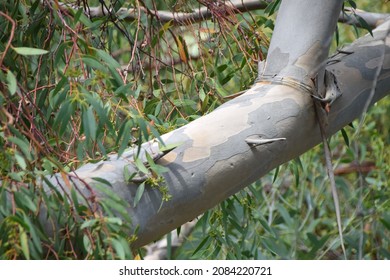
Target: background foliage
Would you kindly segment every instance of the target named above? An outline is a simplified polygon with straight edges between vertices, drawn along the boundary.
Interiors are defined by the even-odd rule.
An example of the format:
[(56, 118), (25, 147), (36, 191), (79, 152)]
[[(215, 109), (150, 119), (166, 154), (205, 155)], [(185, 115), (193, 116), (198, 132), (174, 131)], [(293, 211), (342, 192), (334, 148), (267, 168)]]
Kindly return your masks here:
[[(114, 213), (125, 213), (126, 202), (110, 191), (110, 183), (100, 180), (100, 189), (107, 193), (107, 199), (98, 200), (92, 191), (90, 197), (83, 196), (67, 173), (86, 163), (102, 160), (111, 152), (121, 153), (127, 148), (174, 129), (211, 111), (229, 99), (228, 95), (241, 91), (251, 86), (257, 74), (257, 61), (265, 57), (273, 27), (275, 2), (265, 10), (242, 14), (231, 11), (223, 14), (217, 4), (209, 1), (151, 1), (63, 1), (69, 5), (59, 5), (57, 1), (22, 0), (12, 3), (0, 2), (0, 182), (0, 259), (127, 259), (135, 257), (129, 246), (137, 234), (128, 235), (129, 221), (116, 217)], [(284, 165), (203, 215), (186, 243), (169, 258), (258, 259), (327, 259), (342, 258), (331, 194), (328, 186), (321, 146)], [(390, 100), (386, 98), (369, 110), (362, 122), (357, 121), (331, 139), (340, 195), (347, 255), (349, 259), (390, 259), (390, 199), (389, 178), (390, 170), (388, 110)], [(178, 25), (171, 22), (161, 22), (147, 11), (162, 10), (187, 12), (207, 4), (213, 15), (211, 20)], [(104, 5), (115, 10), (135, 8), (136, 21), (110, 13), (92, 18), (92, 8)], [(351, 41), (366, 31), (340, 26), (340, 45)], [(356, 1), (359, 7), (374, 11), (389, 12), (387, 1), (376, 1), (374, 8), (369, 1)], [(45, 176), (59, 173), (64, 180), (63, 191), (55, 190)], [(38, 218), (49, 220), (55, 229), (51, 237)]]

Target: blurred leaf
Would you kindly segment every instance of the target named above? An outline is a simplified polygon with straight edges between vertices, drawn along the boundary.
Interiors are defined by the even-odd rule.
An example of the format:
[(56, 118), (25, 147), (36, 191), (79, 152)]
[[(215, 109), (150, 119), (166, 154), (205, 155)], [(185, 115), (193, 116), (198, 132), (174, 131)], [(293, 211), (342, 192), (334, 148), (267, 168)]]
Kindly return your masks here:
[(135, 208), (138, 204), (140, 200), (141, 199), (145, 189), (145, 182), (142, 182), (137, 188), (137, 189), (134, 199), (134, 203), (133, 205)]
[(176, 148), (177, 147), (181, 146), (183, 143), (184, 142), (181, 142), (177, 143), (163, 144), (159, 143), (159, 149), (161, 152), (170, 151)]
[(15, 200), (20, 203), (18, 203), (19, 207), (27, 207), (30, 211), (34, 212), (37, 211), (37, 207), (36, 205), (27, 194), (20, 192), (14, 192)]
[(15, 153), (15, 158), (20, 167), (24, 170), (27, 168), (27, 164), (23, 157), (18, 153)]
[(103, 50), (98, 49), (94, 49), (99, 57), (104, 61), (106, 62), (109, 67), (112, 67), (116, 69), (120, 69), (121, 67), (121, 65), (109, 54)]
[(149, 170), (147, 169), (145, 165), (140, 159), (141, 158), (136, 158), (134, 162), (135, 165), (137, 169), (143, 173), (144, 174), (149, 174)]
[(280, 3), (282, 1), (278, 0), (275, 0), (268, 4), (268, 5), (264, 11), (266, 14), (267, 12), (269, 16), (270, 16), (277, 11), (278, 7), (279, 9)]
[(88, 138), (90, 138), (94, 141), (96, 140), (97, 126), (94, 114), (93, 109), (94, 108), (90, 107), (88, 109), (83, 112), (83, 124), (85, 136)]
[(118, 154), (118, 158), (120, 157), (128, 146), (132, 136), (131, 135), (131, 131), (132, 123), (131, 121), (127, 121), (123, 123), (118, 133), (118, 136), (116, 141), (117, 146), (119, 144)]
[(81, 230), (86, 228), (90, 228), (94, 226), (98, 223), (99, 223), (99, 220), (97, 219), (90, 219), (92, 220), (87, 220), (82, 223), (80, 227)]
[(289, 228), (293, 228), (294, 226), (294, 222), (287, 210), (283, 205), (280, 204), (276, 206), (278, 211), (281, 215)]
[(126, 182), (130, 182), (136, 175), (136, 172), (130, 173), (129, 168), (129, 166), (125, 165), (124, 168), (124, 172), (123, 170), (124, 176), (124, 178)]
[(357, 7), (356, 3), (354, 2), (356, 1), (348, 0), (348, 2), (354, 10), (355, 9), (357, 8)]
[(125, 251), (122, 245), (119, 241), (115, 239), (111, 239), (110, 241), (119, 259), (124, 260), (126, 259), (125, 252)]
[(19, 226), (20, 236), (21, 248), (25, 258), (28, 260), (30, 259), (30, 254), (29, 250), (28, 241), (27, 235), (23, 228)]
[(17, 83), (15, 75), (9, 70), (7, 72), (7, 79), (8, 89), (9, 91), (11, 96), (15, 94), (17, 89)]
[(13, 137), (9, 137), (8, 140), (9, 141), (17, 145), (23, 153), (26, 158), (31, 161), (32, 159), (32, 157), (29, 149), (30, 149), (29, 143), (26, 141), (22, 139), (18, 138), (11, 136)]
[(96, 69), (100, 70), (104, 72), (106, 72), (107, 68), (99, 61), (94, 57), (90, 56), (83, 56), (82, 59), (83, 62), (90, 67), (94, 69)]
[[(204, 247), (207, 248), (210, 244), (209, 237), (211, 236), (206, 236), (194, 251), (192, 254), (193, 255), (194, 255), (200, 250)], [(207, 243), (207, 247), (206, 245)]]
[(46, 54), (49, 52), (46, 50), (36, 48), (26, 47), (13, 47), (13, 50), (17, 53), (21, 55), (28, 56), (37, 55), (41, 55)]
[(90, 179), (94, 179), (93, 180), (101, 183), (110, 187), (112, 187), (111, 183), (105, 179), (103, 178), (97, 177), (93, 177)]
[(276, 180), (278, 176), (279, 172), (280, 166), (279, 166), (275, 168), (275, 171), (272, 182), (275, 183)]
[(341, 129), (341, 131), (344, 141), (349, 148), (350, 145), (349, 138), (347, 133), (345, 129), (343, 129), (345, 128)]
[(354, 15), (362, 27), (367, 30), (370, 34), (372, 37), (373, 35), (372, 28), (370, 26), (362, 17), (356, 14), (354, 14)]

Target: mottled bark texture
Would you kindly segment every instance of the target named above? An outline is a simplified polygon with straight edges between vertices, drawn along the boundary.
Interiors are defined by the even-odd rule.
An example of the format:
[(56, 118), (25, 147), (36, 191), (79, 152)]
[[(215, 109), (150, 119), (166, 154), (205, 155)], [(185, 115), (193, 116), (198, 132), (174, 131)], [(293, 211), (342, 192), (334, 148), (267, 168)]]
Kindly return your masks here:
[[(161, 195), (158, 190), (147, 187), (138, 205), (127, 209), (133, 223), (132, 228), (139, 227), (137, 242), (132, 244), (134, 248), (147, 244), (195, 217), (242, 189), (279, 165), (296, 157), (320, 143), (321, 138), (314, 110), (312, 94), (316, 87), (313, 81), (322, 73), (325, 67), (334, 74), (342, 95), (332, 104), (327, 119), (327, 132), (330, 136), (361, 115), (367, 104), (372, 104), (390, 93), (390, 20), (383, 24), (374, 31), (374, 37), (365, 36), (346, 48), (347, 53), (340, 53), (327, 60), (330, 42), (343, 1), (301, 0), (297, 1), (283, 1), (278, 16), (267, 60), (264, 64), (258, 82), (244, 94), (226, 103), (211, 113), (192, 122), (187, 125), (162, 136), (165, 144), (182, 143), (156, 162), (169, 170), (163, 174), (172, 199), (161, 206)], [(135, 171), (133, 162), (135, 149), (127, 152), (120, 158), (114, 155), (108, 160), (94, 164), (88, 164), (76, 171), (77, 176), (89, 183), (92, 188), (96, 182), (91, 178), (100, 177), (110, 182), (114, 191), (132, 205), (138, 184), (124, 181), (124, 168)], [(247, 144), (247, 138), (265, 139), (285, 138), (285, 140), (271, 141), (262, 145)], [(156, 140), (142, 145), (144, 150), (153, 155), (159, 154)], [(61, 176), (57, 176), (58, 182), (53, 178), (55, 185), (62, 181)], [(103, 199), (105, 194), (97, 192)], [(88, 190), (84, 188), (86, 195)]]

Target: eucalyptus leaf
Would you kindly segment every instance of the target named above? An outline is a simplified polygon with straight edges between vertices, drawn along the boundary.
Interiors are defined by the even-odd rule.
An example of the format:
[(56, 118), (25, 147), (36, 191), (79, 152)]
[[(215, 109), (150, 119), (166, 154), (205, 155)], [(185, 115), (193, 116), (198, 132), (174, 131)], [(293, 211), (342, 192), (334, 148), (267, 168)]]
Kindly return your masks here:
[(143, 182), (138, 186), (134, 199), (134, 207), (136, 207), (141, 199), (145, 189), (145, 182)]
[(26, 47), (13, 47), (13, 50), (17, 53), (21, 55), (28, 56), (39, 55), (43, 55), (48, 53), (48, 51), (46, 50), (36, 48)]
[(9, 69), (7, 72), (7, 81), (8, 89), (10, 93), (11, 96), (15, 94), (17, 89), (17, 81), (15, 76)]

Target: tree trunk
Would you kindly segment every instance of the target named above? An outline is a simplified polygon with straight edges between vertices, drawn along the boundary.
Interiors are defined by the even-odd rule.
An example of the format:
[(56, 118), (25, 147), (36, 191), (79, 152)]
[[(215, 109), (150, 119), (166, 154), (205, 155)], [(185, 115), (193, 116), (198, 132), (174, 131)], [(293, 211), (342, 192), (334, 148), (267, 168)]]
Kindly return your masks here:
[[(240, 96), (224, 104), (211, 113), (167, 134), (161, 136), (165, 144), (181, 144), (157, 160), (158, 164), (163, 165), (168, 171), (163, 174), (171, 199), (161, 205), (162, 195), (158, 190), (147, 186), (143, 195), (136, 207), (129, 207), (128, 214), (132, 220), (132, 229), (138, 228), (138, 238), (132, 245), (134, 249), (159, 238), (164, 234), (191, 220), (261, 177), (279, 165), (296, 157), (320, 143), (321, 137), (314, 109), (313, 94), (327, 87), (322, 83), (325, 69), (333, 73), (342, 94), (331, 106), (328, 114), (324, 114), (327, 124), (327, 136), (332, 135), (361, 115), (372, 104), (390, 93), (390, 20), (373, 31), (374, 36), (367, 35), (331, 58), (327, 60), (331, 40), (342, 5), (343, 0), (300, 0), (296, 1), (283, 1), (280, 8), (266, 63), (262, 63), (257, 83)], [(84, 183), (88, 183), (93, 189), (96, 182), (93, 177), (100, 177), (110, 182), (115, 193), (132, 205), (140, 180), (126, 182), (124, 172), (127, 167), (130, 173), (137, 171), (134, 164), (137, 148), (125, 152), (119, 159), (115, 154), (103, 162), (85, 165), (73, 173), (85, 182), (79, 184), (86, 194), (90, 194)], [(143, 144), (139, 158), (145, 160), (145, 152), (155, 156), (159, 155), (158, 140)], [(62, 177), (58, 175), (51, 181), (57, 186), (63, 183)], [(103, 199), (105, 194), (97, 192)]]

